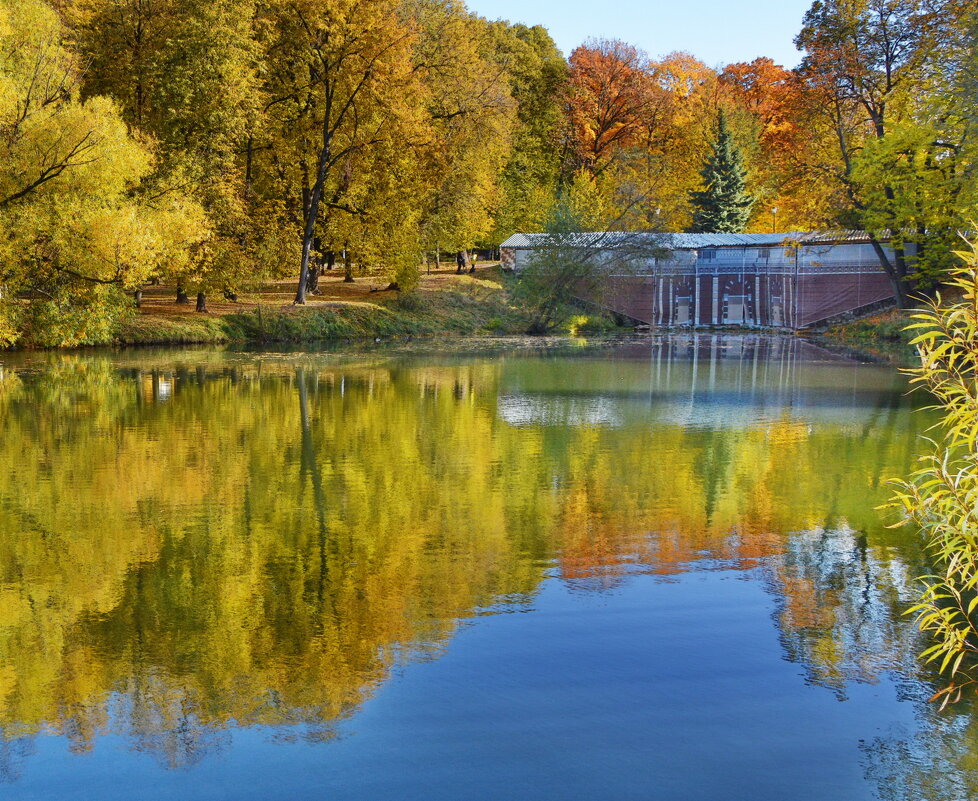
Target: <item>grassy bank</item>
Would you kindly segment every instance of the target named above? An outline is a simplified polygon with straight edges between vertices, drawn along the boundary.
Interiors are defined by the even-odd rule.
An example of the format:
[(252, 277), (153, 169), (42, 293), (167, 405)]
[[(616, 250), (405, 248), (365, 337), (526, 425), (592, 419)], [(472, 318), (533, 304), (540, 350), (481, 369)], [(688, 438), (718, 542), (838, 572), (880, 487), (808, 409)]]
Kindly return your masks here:
[[(299, 343), (439, 336), (448, 337), (523, 335), (528, 327), (527, 317), (509, 303), (503, 275), (497, 266), (485, 266), (474, 275), (457, 275), (454, 269), (426, 273), (415, 291), (404, 293), (390, 290), (385, 279), (367, 276), (348, 284), (339, 276), (326, 275), (320, 282), (321, 293), (310, 297), (306, 307), (292, 306), (295, 281), (270, 282), (232, 302), (220, 296), (207, 297), (208, 313), (197, 313), (192, 305), (175, 304), (175, 287), (149, 287), (144, 290), (142, 307), (120, 323), (112, 334), (84, 340), (84, 345), (180, 345), (240, 343)], [(903, 330), (909, 321), (906, 313), (889, 311), (812, 334), (810, 338), (832, 349), (894, 364), (909, 365), (915, 361), (915, 350), (909, 346), (910, 335)], [(619, 329), (610, 315), (569, 310), (566, 327), (555, 333), (579, 336), (611, 336), (631, 329)], [(21, 346), (31, 348), (29, 338)]]
[(405, 294), (381, 289), (366, 281), (359, 285), (342, 284), (337, 280), (323, 281), (323, 292), (304, 307), (294, 307), (285, 302), (291, 287), (272, 287), (238, 304), (209, 303), (212, 313), (197, 313), (173, 304), (167, 289), (161, 287), (137, 315), (119, 325), (114, 343), (128, 345), (248, 342), (300, 342), (349, 339), (364, 339), (445, 334), (468, 335), (518, 333), (524, 324), (517, 311), (508, 305), (498, 271), (487, 270), (476, 276), (445, 274), (428, 275), (416, 291)]
[(910, 323), (909, 312), (894, 309), (862, 319), (834, 326), (820, 333), (814, 338), (833, 348), (860, 354), (876, 360), (901, 365), (909, 365), (916, 362), (916, 350), (909, 344), (914, 332), (905, 331), (905, 327)]

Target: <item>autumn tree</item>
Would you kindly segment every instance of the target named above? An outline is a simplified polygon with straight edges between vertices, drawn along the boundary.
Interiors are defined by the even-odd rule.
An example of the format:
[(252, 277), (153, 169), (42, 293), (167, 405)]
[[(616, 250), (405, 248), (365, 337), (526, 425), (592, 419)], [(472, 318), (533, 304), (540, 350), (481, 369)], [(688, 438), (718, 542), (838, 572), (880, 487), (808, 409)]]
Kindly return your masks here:
[(710, 150), (719, 100), (717, 74), (714, 70), (687, 53), (675, 52), (649, 64), (650, 75), (661, 93), (661, 99), (646, 116), (640, 147), (632, 159), (633, 171), (648, 189), (648, 218), (655, 223), (654, 227), (664, 230), (685, 230), (690, 224), (692, 213), (689, 193), (700, 186), (699, 172)]
[(129, 124), (154, 140), (159, 158), (145, 188), (148, 195), (162, 198), (176, 191), (190, 196), (205, 209), (210, 236), (184, 254), (185, 258), (167, 265), (166, 274), (180, 286), (191, 284), (198, 288), (198, 310), (205, 310), (204, 293), (209, 287), (231, 289), (255, 263), (250, 260), (256, 239), (249, 213), (246, 184), (246, 143), (253, 137), (260, 100), (257, 78), (259, 52), (252, 27), (256, 11), (254, 0), (153, 0), (73, 0), (67, 6), (78, 52), (88, 65), (83, 86), (85, 95), (107, 94), (118, 101)]
[(675, 54), (660, 62), (652, 62), (638, 50), (621, 42), (590, 42), (572, 53), (568, 102), (571, 167), (587, 170), (598, 179), (606, 193), (617, 196), (618, 209), (629, 216), (628, 226), (638, 229), (675, 227), (688, 213), (691, 166), (700, 160), (688, 158), (691, 151), (698, 153), (707, 140), (700, 133), (711, 85), (715, 84), (715, 73), (685, 54)]
[(807, 230), (825, 226), (838, 207), (845, 204), (844, 199), (837, 198), (838, 188), (824, 171), (817, 168), (820, 152), (835, 147), (834, 141), (826, 141), (824, 128), (814, 123), (813, 97), (796, 71), (786, 69), (768, 58), (758, 58), (751, 62), (726, 65), (719, 77), (722, 104), (738, 121), (746, 116), (747, 125), (741, 124), (739, 134), (753, 139), (757, 142), (749, 164), (752, 188), (757, 200), (750, 229), (767, 232), (778, 223), (781, 230)]
[(177, 247), (172, 226), (173, 213), (186, 212), (183, 230), (190, 239), (199, 240), (194, 211), (178, 193), (151, 205), (141, 194), (138, 186), (153, 171), (153, 154), (132, 138), (113, 101), (103, 97), (79, 98), (82, 70), (66, 45), (67, 34), (56, 11), (40, 0), (0, 1), (0, 226), (5, 233), (0, 242), (0, 342), (8, 345), (24, 333), (36, 344), (57, 345), (107, 341), (127, 304), (121, 290), (138, 287), (170, 251)]
[(567, 112), (571, 135), (571, 148), (579, 166), (598, 176), (612, 168), (628, 149), (639, 142), (644, 126), (646, 114), (661, 98), (648, 71), (648, 57), (635, 47), (619, 40), (590, 40), (572, 51), (569, 61)]
[(457, 0), (416, 0), (406, 6), (419, 31), (413, 60), (427, 90), (426, 112), (430, 125), (430, 138), (422, 148), (428, 191), (421, 221), (421, 234), (427, 249), (465, 251), (490, 235), (502, 199), (499, 177), (509, 157), (516, 108), (506, 68), (494, 60), (495, 39), (488, 24), (469, 13)]
[[(928, 76), (947, 48), (953, 46), (954, 34), (965, 15), (967, 4), (957, 0), (860, 0), (853, 2), (818, 0), (808, 11), (796, 43), (805, 53), (801, 71), (823, 113), (822, 120), (836, 138), (837, 152), (831, 170), (844, 190), (856, 222), (869, 231), (881, 264), (891, 279), (899, 306), (906, 306), (919, 278), (905, 245), (922, 239), (919, 234), (905, 232), (907, 221), (899, 211), (906, 203), (897, 197), (910, 187), (893, 181), (888, 169), (874, 171), (874, 178), (883, 180), (868, 193), (859, 177), (861, 153), (868, 148), (872, 159), (895, 150), (885, 140), (897, 127), (904, 124), (917, 96), (925, 93)], [(884, 240), (893, 237), (893, 257), (883, 248)]]
[(596, 176), (606, 193), (617, 196), (620, 210), (629, 212), (628, 226), (638, 229), (682, 229), (689, 226), (691, 217), (690, 193), (700, 185), (699, 171), (709, 151), (720, 97), (716, 72), (686, 53), (674, 53), (654, 62), (631, 46), (620, 42), (589, 42), (572, 53), (568, 91), (569, 151), (574, 157), (569, 168), (584, 168)]
[(329, 233), (333, 215), (365, 216), (369, 211), (357, 201), (356, 185), (368, 193), (369, 177), (364, 175), (364, 165), (384, 169), (372, 156), (392, 150), (411, 135), (416, 109), (422, 101), (418, 79), (411, 60), (416, 33), (393, 0), (344, 0), (340, 2), (267, 0), (261, 12), (266, 54), (267, 138), (257, 171), (267, 197), (279, 197), (301, 244), (296, 304), (305, 304), (317, 232)]
[(510, 152), (498, 178), (501, 194), (494, 220), (493, 243), (497, 244), (516, 231), (540, 230), (556, 195), (561, 176), (564, 119), (561, 98), (567, 79), (567, 63), (544, 27), (513, 25), (500, 21), (489, 23), (493, 59), (502, 67), (509, 82), (510, 93), (516, 103), (516, 118), (513, 125)]
[[(371, 269), (389, 277), (392, 289), (411, 290), (417, 282), (422, 254), (420, 230), (426, 186), (417, 147), (406, 137), (417, 136), (426, 129), (424, 117), (416, 109), (417, 117), (410, 131), (404, 129), (404, 137), (391, 137), (377, 143), (368, 151), (351, 155), (348, 165), (349, 182), (345, 184), (345, 208), (332, 207), (322, 214), (319, 229), (328, 249), (343, 254), (343, 266), (346, 280), (353, 280), (355, 270)], [(310, 289), (317, 270), (309, 270)]]
[(896, 119), (884, 137), (869, 140), (853, 160), (853, 180), (864, 203), (861, 217), (871, 231), (889, 230), (898, 243), (912, 243), (914, 278), (918, 288), (925, 291), (955, 265), (953, 252), (960, 247), (960, 233), (971, 228), (974, 218), (976, 181), (973, 167), (978, 123), (974, 115), (977, 96), (971, 83), (978, 58), (978, 17), (958, 29), (930, 66), (914, 93), (899, 96)]

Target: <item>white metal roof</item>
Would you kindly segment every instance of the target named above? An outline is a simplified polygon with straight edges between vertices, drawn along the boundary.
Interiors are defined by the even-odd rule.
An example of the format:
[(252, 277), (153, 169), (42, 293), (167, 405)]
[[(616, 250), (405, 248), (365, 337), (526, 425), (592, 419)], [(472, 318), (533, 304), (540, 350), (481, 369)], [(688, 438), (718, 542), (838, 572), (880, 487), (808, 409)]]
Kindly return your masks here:
[[(864, 243), (869, 241), (869, 236), (865, 231), (842, 230), (832, 231), (772, 233), (665, 233), (643, 232), (584, 232), (567, 237), (567, 244), (578, 244), (583, 247), (613, 247), (620, 244), (636, 244), (641, 243), (673, 250), (688, 250), (713, 247), (760, 247), (802, 244)], [(505, 240), (500, 247), (507, 248), (532, 248), (545, 244), (551, 235), (540, 233), (516, 233)]]

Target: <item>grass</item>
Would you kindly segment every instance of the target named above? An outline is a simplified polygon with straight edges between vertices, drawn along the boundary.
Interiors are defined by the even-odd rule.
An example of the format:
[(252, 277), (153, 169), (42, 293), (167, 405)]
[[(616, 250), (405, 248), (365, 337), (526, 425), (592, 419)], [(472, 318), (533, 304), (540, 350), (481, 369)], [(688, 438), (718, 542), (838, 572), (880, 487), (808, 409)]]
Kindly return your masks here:
[(894, 309), (862, 319), (831, 327), (821, 334), (820, 338), (833, 346), (865, 354), (875, 359), (892, 363), (908, 365), (916, 361), (916, 350), (909, 344), (913, 334), (904, 330), (909, 323), (909, 312)]
[(221, 343), (229, 341), (229, 334), (223, 317), (209, 317), (205, 315), (195, 318), (173, 317), (155, 314), (140, 314), (127, 321), (122, 323), (117, 334), (117, 341), (123, 344), (170, 344)]
[(458, 275), (448, 270), (424, 274), (418, 288), (409, 294), (390, 291), (380, 279), (365, 278), (351, 284), (329, 275), (320, 280), (321, 295), (312, 296), (305, 307), (291, 306), (294, 282), (272, 282), (262, 287), (259, 293), (242, 297), (239, 303), (208, 300), (209, 313), (197, 313), (192, 306), (174, 304), (175, 288), (156, 286), (145, 291), (140, 313), (120, 325), (116, 338), (118, 344), (175, 344), (241, 342), (295, 342), (456, 334), (464, 335), (516, 333), (522, 330), (520, 314), (506, 302), (502, 274), (497, 267), (483, 267), (475, 275)]

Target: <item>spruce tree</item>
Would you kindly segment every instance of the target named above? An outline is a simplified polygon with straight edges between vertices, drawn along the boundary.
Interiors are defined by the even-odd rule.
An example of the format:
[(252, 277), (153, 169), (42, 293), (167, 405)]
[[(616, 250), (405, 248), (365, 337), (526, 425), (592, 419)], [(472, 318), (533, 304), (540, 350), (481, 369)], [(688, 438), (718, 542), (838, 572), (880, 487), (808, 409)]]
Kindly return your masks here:
[(693, 222), (691, 232), (705, 233), (720, 232), (741, 232), (746, 228), (755, 199), (746, 190), (747, 175), (741, 152), (734, 142), (726, 123), (722, 109), (719, 114), (717, 137), (713, 145), (713, 154), (707, 161), (701, 173), (705, 188), (691, 193), (691, 199), (694, 206)]

